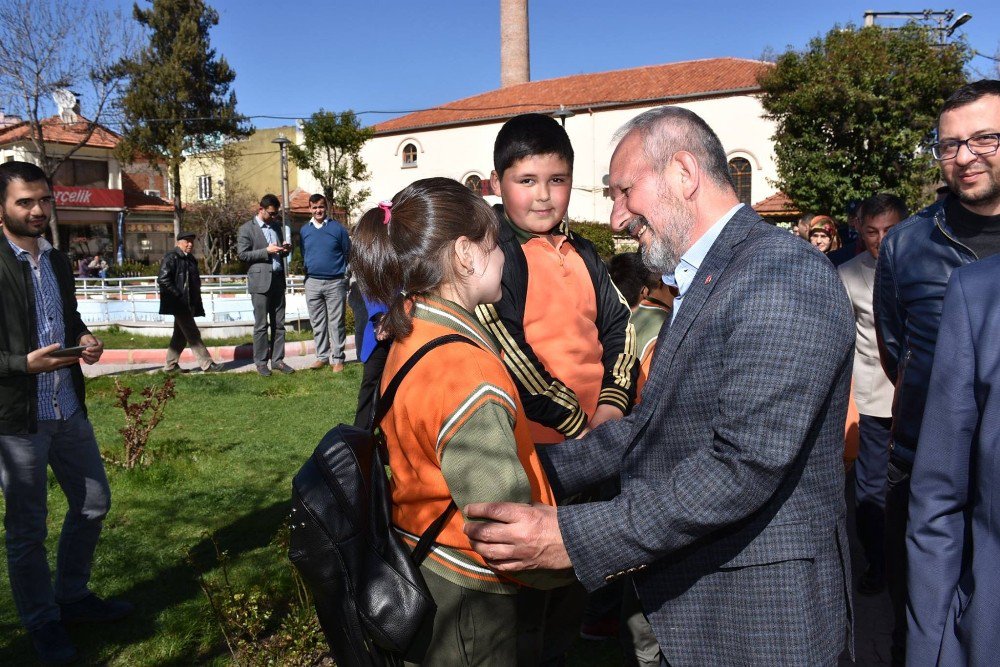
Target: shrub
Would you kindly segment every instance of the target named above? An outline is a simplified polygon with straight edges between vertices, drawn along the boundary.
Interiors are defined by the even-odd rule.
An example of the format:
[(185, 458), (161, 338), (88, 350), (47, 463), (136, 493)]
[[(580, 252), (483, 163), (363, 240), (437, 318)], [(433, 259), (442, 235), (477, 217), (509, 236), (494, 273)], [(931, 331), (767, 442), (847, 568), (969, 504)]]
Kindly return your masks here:
[(144, 264), (140, 262), (132, 260), (126, 260), (120, 264), (110, 265), (108, 271), (108, 276), (112, 278), (127, 278), (132, 277), (155, 276), (158, 274), (159, 266), (154, 264)]
[(303, 275), (305, 271), (304, 261), (302, 256), (300, 247), (296, 245), (293, 250), (289, 264), (289, 273), (296, 275)]
[(175, 395), (173, 378), (167, 377), (161, 386), (146, 386), (141, 392), (142, 400), (134, 403), (130, 401), (132, 388), (122, 384), (117, 377), (114, 381), (117, 400), (117, 405), (125, 412), (125, 424), (118, 432), (123, 436), (124, 456), (121, 460), (110, 456), (104, 456), (108, 460), (127, 469), (131, 469), (143, 462), (146, 444), (152, 431), (162, 419), (166, 405)]
[(242, 275), (246, 274), (246, 267), (242, 262), (238, 261), (227, 262), (222, 265), (220, 269), (220, 275)]
[(605, 224), (583, 221), (585, 222), (571, 222), (570, 227), (573, 232), (593, 243), (600, 257), (605, 260), (609, 259), (615, 252), (614, 235), (609, 225)]

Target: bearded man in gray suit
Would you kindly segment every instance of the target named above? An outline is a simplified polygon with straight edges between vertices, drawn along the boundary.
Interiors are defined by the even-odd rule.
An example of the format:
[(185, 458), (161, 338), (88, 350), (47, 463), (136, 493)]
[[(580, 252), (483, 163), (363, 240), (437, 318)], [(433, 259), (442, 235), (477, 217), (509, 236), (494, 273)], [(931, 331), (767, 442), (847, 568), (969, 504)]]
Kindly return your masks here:
[(465, 525), (474, 547), (497, 571), (570, 568), (590, 591), (630, 573), (666, 663), (706, 665), (834, 665), (843, 649), (852, 644), (849, 561), (844, 502), (843, 437), (855, 337), (852, 307), (832, 265), (817, 251), (767, 223), (737, 199), (722, 144), (701, 117), (680, 107), (666, 107), (646, 112), (625, 125), (611, 162), (612, 226), (637, 238), (649, 267), (674, 277), (679, 289), (671, 322), (661, 331), (642, 403), (626, 418), (604, 424), (581, 439), (539, 449), (557, 495), (568, 496), (610, 478), (619, 478), (622, 493), (610, 501), (542, 508), (503, 503), (469, 505), (466, 516), (492, 520)]

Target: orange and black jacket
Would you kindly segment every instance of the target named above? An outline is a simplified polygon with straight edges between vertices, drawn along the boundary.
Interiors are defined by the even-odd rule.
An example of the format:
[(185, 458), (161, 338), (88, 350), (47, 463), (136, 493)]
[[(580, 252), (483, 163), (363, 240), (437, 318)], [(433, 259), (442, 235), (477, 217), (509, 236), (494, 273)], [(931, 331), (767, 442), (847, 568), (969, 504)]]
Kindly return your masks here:
[[(498, 303), (477, 307), (476, 314), (480, 321), (497, 339), (503, 352), (503, 358), (517, 386), (524, 409), (529, 419), (558, 431), (567, 438), (574, 438), (586, 427), (591, 415), (585, 414), (574, 392), (546, 369), (525, 338), (523, 325), (528, 286), (528, 264), (519, 239), (500, 204), (493, 207), (500, 221), (499, 244), (504, 254), (505, 262), (502, 275), (502, 297)], [(612, 281), (592, 242), (571, 232), (563, 222), (559, 233), (564, 233), (585, 264), (594, 286), (597, 303), (597, 318), (596, 325), (603, 350), (602, 358), (604, 373), (598, 405), (605, 404), (617, 407), (627, 415), (634, 403), (639, 367), (636, 357), (634, 336), (630, 332), (630, 310)]]

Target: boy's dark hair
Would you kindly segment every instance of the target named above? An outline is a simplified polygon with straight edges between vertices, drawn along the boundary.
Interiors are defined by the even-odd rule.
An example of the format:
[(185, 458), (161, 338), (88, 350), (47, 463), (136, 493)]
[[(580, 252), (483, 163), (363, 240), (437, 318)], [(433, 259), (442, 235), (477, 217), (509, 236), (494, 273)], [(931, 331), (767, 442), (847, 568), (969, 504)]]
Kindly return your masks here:
[(316, 193), (309, 196), (308, 203), (311, 205), (321, 201), (326, 202), (326, 197), (322, 194)]
[(279, 209), (281, 208), (280, 202), (276, 195), (272, 194), (265, 194), (261, 199), (259, 203), (260, 207), (265, 209), (271, 207)]
[(51, 188), (51, 182), (42, 169), (36, 165), (31, 163), (20, 161), (11, 161), (0, 164), (0, 206), (6, 202), (6, 195), (8, 184), (12, 181), (16, 180), (28, 183), (43, 181)]
[(612, 280), (624, 297), (630, 308), (634, 308), (640, 301), (642, 288), (655, 289), (661, 281), (661, 277), (649, 270), (643, 261), (639, 252), (625, 252), (613, 256), (608, 263), (608, 270)]
[(974, 103), (984, 96), (989, 95), (1000, 97), (1000, 80), (983, 79), (979, 81), (973, 82), (965, 85), (956, 90), (945, 102), (938, 116), (938, 127), (940, 124), (940, 118), (945, 112)]
[(412, 330), (412, 319), (406, 302), (409, 297), (430, 293), (444, 282), (455, 278), (451, 263), (451, 251), (456, 240), (463, 236), (476, 244), (494, 246), (499, 230), (499, 220), (482, 197), (452, 179), (436, 177), (416, 181), (399, 192), (392, 199), (391, 206), (372, 208), (362, 216), (355, 230), (350, 261), (351, 273), (357, 277), (362, 292), (367, 298), (386, 304), (389, 310), (381, 319), (380, 326), (393, 338), (405, 338)]
[(537, 113), (530, 113), (516, 116), (507, 121), (501, 128), (497, 135), (494, 146), (494, 168), (498, 177), (502, 178), (504, 172), (518, 161), (532, 156), (555, 155), (565, 160), (571, 171), (573, 166), (574, 154), (570, 140), (564, 128), (552, 117)]
[(864, 225), (866, 220), (889, 212), (896, 212), (901, 220), (906, 219), (909, 215), (907, 207), (904, 201), (899, 197), (890, 193), (878, 193), (863, 201), (858, 212), (859, 225)]

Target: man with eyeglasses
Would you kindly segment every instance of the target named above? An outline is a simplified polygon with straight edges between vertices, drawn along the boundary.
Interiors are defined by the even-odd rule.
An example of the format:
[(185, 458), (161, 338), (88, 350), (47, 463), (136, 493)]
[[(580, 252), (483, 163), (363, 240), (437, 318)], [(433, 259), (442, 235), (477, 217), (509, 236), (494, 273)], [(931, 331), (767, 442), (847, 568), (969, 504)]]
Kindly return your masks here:
[[(954, 269), (1000, 252), (1000, 80), (983, 80), (961, 87), (945, 102), (937, 122), (938, 141), (931, 146), (932, 155), (940, 164), (942, 177), (951, 190), (949, 195), (894, 227), (884, 238), (879, 253), (874, 290), (874, 306), (881, 363), (895, 387), (886, 508), (886, 539), (887, 579), (895, 617), (892, 651), (892, 664), (903, 664), (906, 652), (907, 559), (906, 540), (911, 471), (918, 448), (918, 440), (936, 347), (946, 285)], [(944, 346), (954, 341), (942, 340)]]
[(291, 252), (291, 244), (283, 239), (279, 199), (274, 194), (267, 194), (261, 199), (257, 216), (240, 227), (237, 236), (238, 259), (247, 264), (247, 282), (254, 313), (253, 356), (257, 371), (262, 376), (270, 376), (274, 370), (287, 374), (295, 372), (284, 360), (285, 338), (284, 320), (285, 314), (285, 278), (283, 258)]

